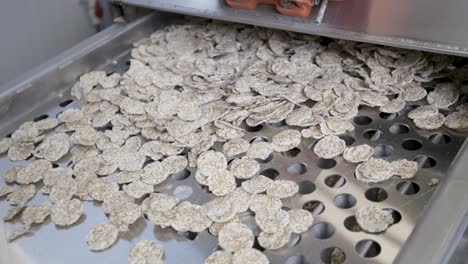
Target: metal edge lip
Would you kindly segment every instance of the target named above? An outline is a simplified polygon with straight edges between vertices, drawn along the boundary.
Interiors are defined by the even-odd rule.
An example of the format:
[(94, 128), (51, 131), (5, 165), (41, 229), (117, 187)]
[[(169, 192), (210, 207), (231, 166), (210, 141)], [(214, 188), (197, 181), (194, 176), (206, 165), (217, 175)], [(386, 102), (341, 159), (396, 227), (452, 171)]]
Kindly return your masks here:
[[(152, 12), (152, 13), (138, 18), (131, 22), (121, 23), (116, 23), (108, 28), (92, 36), (87, 38), (76, 45), (62, 52), (49, 60), (17, 77), (17, 78), (0, 86), (0, 119), (7, 127), (20, 125), (19, 121), (24, 120), (25, 116), (34, 111), (38, 111), (41, 105), (33, 98), (29, 104), (19, 104), (17, 99), (21, 96), (31, 96), (36, 88), (45, 91), (42, 86), (55, 87), (56, 94), (53, 95), (48, 92), (42, 94), (43, 99), (51, 102), (61, 96), (62, 92), (69, 88), (71, 84), (75, 82), (80, 75), (91, 70), (83, 67), (79, 65), (79, 61), (117, 39), (121, 38), (127, 33), (135, 29), (161, 19), (163, 13), (159, 12)], [(11, 117), (12, 111), (23, 111), (23, 113)], [(0, 129), (0, 137), (12, 131), (4, 131)], [(139, 39), (141, 34), (133, 34)], [(129, 41), (125, 45), (132, 45)], [(49, 81), (43, 82), (48, 79)]]
[(222, 9), (222, 13), (213, 12), (213, 10), (205, 10), (202, 8), (197, 9), (176, 4), (159, 1), (143, 0), (112, 0), (116, 3), (124, 4), (160, 10), (161, 11), (171, 12), (233, 22), (292, 31), (348, 40), (398, 47), (399, 48), (406, 48), (451, 55), (463, 56), (468, 57), (468, 47), (464, 48), (456, 45), (438, 42), (430, 42), (416, 39), (400, 37), (389, 37), (373, 35), (368, 33), (339, 29), (323, 23), (300, 23), (293, 21), (298, 18), (285, 17), (277, 18), (271, 14), (271, 16), (263, 15), (268, 20), (263, 20), (257, 15), (251, 15), (247, 13), (251, 10)]
[(410, 236), (395, 260), (395, 263), (447, 263), (461, 238), (468, 224), (468, 197), (467, 193), (468, 187), (468, 163), (465, 162), (468, 158), (468, 142), (465, 141), (453, 162), (442, 184), (433, 196), (415, 226)]

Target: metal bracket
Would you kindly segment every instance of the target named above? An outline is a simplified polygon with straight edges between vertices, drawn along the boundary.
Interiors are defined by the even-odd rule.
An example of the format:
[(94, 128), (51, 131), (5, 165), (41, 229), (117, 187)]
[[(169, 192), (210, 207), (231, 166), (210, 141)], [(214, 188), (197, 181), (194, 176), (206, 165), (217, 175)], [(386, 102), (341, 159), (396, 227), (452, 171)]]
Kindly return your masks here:
[(119, 0), (111, 0), (111, 11), (112, 15), (115, 19), (114, 18), (114, 22), (118, 24), (127, 23), (134, 21), (142, 16), (150, 13), (151, 11), (147, 9), (125, 3), (125, 1)]
[[(320, 6), (320, 8), (317, 14), (315, 21), (317, 24), (321, 24), (323, 20), (328, 4), (328, 0), (323, 0), (323, 1)], [(316, 5), (318, 5), (319, 2), (320, 4), (320, 0), (315, 0)]]

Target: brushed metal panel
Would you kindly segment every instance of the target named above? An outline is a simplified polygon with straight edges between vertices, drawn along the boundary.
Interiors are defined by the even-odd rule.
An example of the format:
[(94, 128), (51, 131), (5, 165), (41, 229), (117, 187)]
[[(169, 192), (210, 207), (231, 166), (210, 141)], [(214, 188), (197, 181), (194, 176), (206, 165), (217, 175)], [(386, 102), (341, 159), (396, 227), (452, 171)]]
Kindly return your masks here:
[(310, 17), (306, 18), (297, 18), (284, 16), (279, 14), (269, 6), (260, 6), (255, 10), (240, 10), (231, 8), (225, 4), (223, 0), (116, 0), (116, 2), (156, 9), (164, 11), (179, 13), (237, 22), (331, 37), (429, 51), (464, 56), (468, 56), (468, 34), (466, 30), (468, 23), (468, 17), (465, 13), (468, 9), (468, 1), (460, 0), (449, 0), (445, 1), (431, 0), (346, 0), (337, 2), (329, 1), (322, 23), (318, 24), (314, 21), (320, 8), (315, 7)]

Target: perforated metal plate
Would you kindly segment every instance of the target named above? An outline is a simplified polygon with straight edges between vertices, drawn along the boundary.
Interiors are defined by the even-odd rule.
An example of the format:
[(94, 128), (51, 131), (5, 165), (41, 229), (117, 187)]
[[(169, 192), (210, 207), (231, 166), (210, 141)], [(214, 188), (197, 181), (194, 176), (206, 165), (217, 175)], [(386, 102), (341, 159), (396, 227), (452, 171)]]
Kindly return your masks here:
[[(375, 148), (374, 156), (390, 160), (405, 158), (418, 161), (421, 168), (415, 178), (410, 180), (401, 180), (396, 177), (379, 184), (365, 184), (358, 182), (354, 176), (355, 165), (345, 162), (342, 157), (328, 160), (318, 158), (311, 149), (315, 141), (304, 139), (299, 147), (285, 153), (275, 153), (266, 161), (261, 163), (261, 173), (271, 178), (292, 180), (299, 183), (301, 193), (283, 203), (286, 208), (306, 208), (314, 214), (314, 224), (305, 234), (293, 236), (285, 248), (275, 251), (264, 251), (272, 263), (329, 263), (333, 248), (341, 249), (345, 253), (347, 263), (392, 263), (413, 229), (416, 221), (436, 188), (428, 185), (432, 178), (442, 179), (465, 138), (446, 130), (424, 131), (416, 129), (406, 115), (410, 106), (396, 116), (380, 113), (375, 109), (365, 107), (360, 110), (360, 115), (354, 119), (356, 130), (341, 137), (350, 145), (369, 144)], [(217, 240), (206, 231), (199, 234), (191, 233), (178, 233), (171, 229), (161, 229), (141, 219), (131, 226), (129, 234), (120, 235), (120, 239), (111, 249), (101, 252), (92, 252), (88, 250), (84, 239), (89, 230), (97, 224), (108, 221), (98, 204), (86, 202), (84, 206), (85, 216), (76, 224), (68, 228), (57, 228), (50, 221), (41, 226), (33, 227), (34, 233), (7, 245), (5, 237), (18, 223), (1, 225), (5, 229), (0, 231), (0, 247), (8, 248), (11, 259), (26, 263), (96, 263), (126, 263), (128, 252), (132, 244), (141, 239), (156, 239), (165, 249), (167, 263), (201, 263), (217, 246)], [(353, 218), (356, 208), (367, 205), (376, 205), (392, 210), (396, 222), (385, 232), (378, 234), (370, 234), (360, 231)], [(172, 176), (160, 191), (168, 193), (175, 193), (179, 198), (200, 204), (210, 200), (214, 196), (195, 182), (193, 170), (187, 170)], [(287, 127), (282, 123), (247, 128), (246, 139), (254, 141), (271, 140), (272, 136)], [(64, 100), (44, 113), (36, 113), (38, 117), (55, 116), (67, 108), (79, 106), (79, 102)], [(104, 69), (108, 72), (125, 72), (127, 56), (122, 56)], [(0, 174), (9, 168), (26, 162), (12, 163), (4, 156), (0, 156)], [(244, 215), (245, 219), (258, 235), (252, 215)], [(40, 193), (30, 204), (35, 204), (49, 198)], [(63, 167), (73, 166), (66, 158), (56, 164)], [(8, 209), (8, 205), (2, 201), (0, 208), (2, 214)]]

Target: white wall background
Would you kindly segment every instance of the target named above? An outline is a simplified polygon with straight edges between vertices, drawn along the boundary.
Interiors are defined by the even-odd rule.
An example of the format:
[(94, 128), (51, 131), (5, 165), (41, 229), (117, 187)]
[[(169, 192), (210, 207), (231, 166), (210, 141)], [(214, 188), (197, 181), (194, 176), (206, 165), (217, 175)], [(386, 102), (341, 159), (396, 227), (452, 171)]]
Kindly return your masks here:
[(86, 0), (0, 0), (0, 85), (13, 79), (28, 70), (38, 65), (70, 47), (96, 32), (88, 17)]

